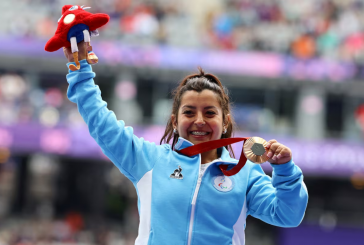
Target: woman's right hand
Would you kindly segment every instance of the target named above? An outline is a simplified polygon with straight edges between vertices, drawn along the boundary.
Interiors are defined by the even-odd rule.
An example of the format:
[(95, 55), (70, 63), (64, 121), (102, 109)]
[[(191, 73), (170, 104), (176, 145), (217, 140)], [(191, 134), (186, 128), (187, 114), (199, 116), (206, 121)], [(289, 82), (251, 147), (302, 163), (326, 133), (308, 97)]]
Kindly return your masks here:
[[(78, 60), (80, 61), (84, 59), (86, 59), (87, 51), (86, 43), (83, 41), (79, 43), (78, 44)], [(65, 56), (68, 60), (68, 62), (74, 62), (74, 59), (71, 48), (69, 47), (67, 48), (63, 47), (63, 51)]]

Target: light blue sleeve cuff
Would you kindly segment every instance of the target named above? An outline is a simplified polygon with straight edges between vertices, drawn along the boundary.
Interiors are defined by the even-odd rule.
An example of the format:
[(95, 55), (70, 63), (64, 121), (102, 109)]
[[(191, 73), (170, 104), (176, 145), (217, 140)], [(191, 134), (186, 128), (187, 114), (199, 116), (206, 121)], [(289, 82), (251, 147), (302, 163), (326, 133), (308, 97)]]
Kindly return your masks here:
[(70, 62), (66, 64), (69, 70), (69, 73), (80, 72), (92, 72), (92, 68), (90, 64), (89, 65), (86, 59), (82, 59), (84, 60), (79, 61), (80, 65), (80, 70), (72, 71), (68, 67), (72, 64), (76, 66), (76, 63), (74, 62)]
[(280, 165), (275, 164), (271, 164), (272, 167), (275, 175), (284, 176), (290, 176), (294, 174), (295, 170), (295, 165), (292, 158), (291, 160), (290, 160), (290, 161), (284, 164), (278, 164)]

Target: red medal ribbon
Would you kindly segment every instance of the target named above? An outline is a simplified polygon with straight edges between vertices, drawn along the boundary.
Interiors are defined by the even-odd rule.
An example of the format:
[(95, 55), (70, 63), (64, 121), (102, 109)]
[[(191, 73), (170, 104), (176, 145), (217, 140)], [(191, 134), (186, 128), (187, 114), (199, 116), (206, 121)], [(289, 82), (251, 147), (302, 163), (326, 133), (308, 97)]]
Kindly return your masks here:
[[(229, 145), (235, 143), (243, 141), (245, 142), (250, 137), (237, 137), (235, 138), (227, 138), (209, 141), (198, 144), (191, 146), (190, 146), (179, 151), (176, 151), (179, 153), (190, 157), (195, 155), (215, 149)], [(225, 176), (231, 176), (237, 174), (244, 166), (247, 160), (242, 149), (242, 150), (238, 164), (231, 169), (227, 171), (228, 165), (218, 165)], [(244, 148), (244, 143), (243, 146)]]

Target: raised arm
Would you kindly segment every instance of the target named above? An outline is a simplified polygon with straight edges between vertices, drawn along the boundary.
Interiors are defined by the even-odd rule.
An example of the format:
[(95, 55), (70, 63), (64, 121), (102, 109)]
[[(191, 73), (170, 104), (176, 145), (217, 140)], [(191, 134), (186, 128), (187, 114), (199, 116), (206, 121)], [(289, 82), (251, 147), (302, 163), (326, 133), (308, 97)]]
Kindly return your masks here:
[(308, 195), (306, 187), (303, 181), (303, 176), (301, 170), (292, 160), (285, 164), (277, 165), (272, 164), (273, 170), (272, 178), (271, 178), (265, 174), (259, 165), (249, 165), (252, 166), (250, 173), (247, 194), (248, 215), (249, 214), (270, 224), (283, 227), (295, 227), (300, 224), (304, 216), (308, 200)]
[[(136, 137), (133, 133), (133, 128), (129, 127), (125, 127), (124, 121), (118, 121), (114, 113), (107, 108), (107, 103), (101, 99), (101, 92), (98, 86), (94, 82), (95, 73), (85, 59), (80, 61), (81, 66), (80, 70), (72, 71), (70, 69), (67, 78), (69, 85), (67, 93), (68, 98), (73, 102), (77, 104), (80, 113), (88, 126), (91, 136), (95, 139), (102, 150), (119, 169), (125, 175), (133, 182), (136, 183), (142, 178), (145, 173), (151, 170), (161, 154), (169, 148), (162, 146), (157, 146), (153, 143), (148, 142), (141, 138)], [(71, 62), (73, 60), (67, 55), (71, 50), (65, 50), (65, 54)], [(68, 67), (72, 62), (67, 64)]]

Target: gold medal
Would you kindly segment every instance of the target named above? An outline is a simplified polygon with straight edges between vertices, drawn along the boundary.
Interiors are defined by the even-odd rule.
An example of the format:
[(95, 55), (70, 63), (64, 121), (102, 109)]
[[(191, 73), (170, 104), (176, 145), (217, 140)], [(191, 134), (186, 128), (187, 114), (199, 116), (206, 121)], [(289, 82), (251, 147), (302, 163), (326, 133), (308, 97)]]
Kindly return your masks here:
[(246, 158), (254, 163), (259, 164), (266, 162), (269, 158), (267, 156), (268, 150), (267, 152), (266, 147), (268, 143), (267, 141), (259, 137), (250, 137), (249, 139), (245, 141), (245, 143), (243, 147), (243, 151)]

